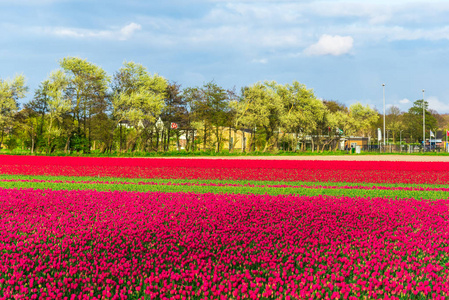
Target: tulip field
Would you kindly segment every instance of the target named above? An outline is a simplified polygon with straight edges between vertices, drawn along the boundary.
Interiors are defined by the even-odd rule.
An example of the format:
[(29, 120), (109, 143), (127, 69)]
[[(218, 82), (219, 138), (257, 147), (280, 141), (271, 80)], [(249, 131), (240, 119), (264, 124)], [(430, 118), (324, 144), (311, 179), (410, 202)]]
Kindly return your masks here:
[(0, 160), (0, 299), (449, 299), (449, 163), (433, 162), (303, 161), (266, 160), (106, 158), (11, 156), (1, 155)]

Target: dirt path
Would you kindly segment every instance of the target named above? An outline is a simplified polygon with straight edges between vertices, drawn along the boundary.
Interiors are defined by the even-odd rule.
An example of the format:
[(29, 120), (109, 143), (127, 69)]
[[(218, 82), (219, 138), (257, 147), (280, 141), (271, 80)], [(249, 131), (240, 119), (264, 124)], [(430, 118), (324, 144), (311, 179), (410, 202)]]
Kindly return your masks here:
[(314, 156), (228, 156), (219, 156), (183, 157), (157, 157), (160, 158), (167, 158), (171, 159), (174, 158), (197, 159), (233, 159), (237, 160), (241, 159), (262, 160), (318, 160), (331, 161), (335, 160), (346, 161), (406, 161), (429, 162), (449, 162), (449, 156), (431, 156), (409, 155), (357, 155), (356, 154), (352, 155), (321, 156), (318, 155)]

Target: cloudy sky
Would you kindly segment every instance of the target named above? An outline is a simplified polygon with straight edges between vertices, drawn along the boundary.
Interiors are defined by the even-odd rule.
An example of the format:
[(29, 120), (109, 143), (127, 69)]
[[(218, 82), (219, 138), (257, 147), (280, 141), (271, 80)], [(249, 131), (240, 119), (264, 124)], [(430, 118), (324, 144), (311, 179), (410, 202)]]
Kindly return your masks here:
[(386, 84), (386, 103), (407, 110), (413, 101), (422, 98), (422, 88), (431, 107), (441, 113), (449, 111), (449, 0), (410, 1), (400, 0), (329, 1), (249, 0), (244, 1), (222, 0), (168, 0), (162, 1), (130, 0), (125, 1), (105, 0), (96, 1), (78, 0), (0, 0), (0, 78), (6, 79), (21, 73), (27, 77), (31, 97), (34, 90), (58, 65), (58, 60), (66, 56), (78, 56), (101, 66), (112, 75), (126, 61), (140, 62), (152, 73), (157, 73), (186, 87), (197, 86), (212, 80), (225, 88), (240, 87), (264, 80), (274, 80), (281, 83), (291, 83), (294, 79), (314, 89), (318, 98), (339, 101), (349, 105), (358, 101), (382, 110), (382, 83)]

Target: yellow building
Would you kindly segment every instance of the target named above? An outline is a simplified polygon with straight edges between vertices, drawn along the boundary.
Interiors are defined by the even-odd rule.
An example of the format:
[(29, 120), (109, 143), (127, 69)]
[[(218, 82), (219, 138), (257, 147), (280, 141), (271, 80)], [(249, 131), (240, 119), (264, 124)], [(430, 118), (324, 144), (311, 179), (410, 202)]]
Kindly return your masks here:
[[(249, 130), (234, 130), (233, 128), (225, 127), (220, 127), (220, 150), (228, 150), (231, 145), (231, 150), (243, 151), (249, 149), (251, 141), (251, 134)], [(181, 135), (179, 141), (180, 149), (185, 149), (186, 145), (186, 135)], [(216, 134), (209, 134), (207, 144), (216, 144)], [(204, 132), (200, 131), (195, 131), (195, 137), (198, 141), (198, 138), (202, 139)], [(204, 145), (201, 143), (196, 145), (197, 149), (203, 149)]]

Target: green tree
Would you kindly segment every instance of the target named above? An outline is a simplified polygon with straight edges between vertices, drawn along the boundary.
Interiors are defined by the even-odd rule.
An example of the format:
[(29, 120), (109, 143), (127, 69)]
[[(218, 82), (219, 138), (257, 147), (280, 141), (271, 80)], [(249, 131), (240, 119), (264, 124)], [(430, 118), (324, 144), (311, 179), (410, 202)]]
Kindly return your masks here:
[(448, 122), (445, 116), (446, 115), (440, 114), (435, 110), (431, 109), (429, 109), (429, 111), (434, 118), (435, 118), (437, 123), (436, 124), (435, 130), (432, 129), (433, 133), (434, 131), (436, 136), (436, 132), (441, 130), (445, 132), (448, 127)]
[(139, 64), (132, 62), (125, 62), (123, 67), (115, 74), (112, 101), (114, 121), (118, 124), (123, 121), (128, 121), (133, 127), (136, 133), (126, 149), (135, 148), (138, 140), (144, 130), (153, 130), (156, 121), (165, 105), (164, 100), (166, 98), (167, 84), (167, 80), (157, 74), (151, 75), (146, 68)]
[(0, 146), (3, 142), (4, 136), (5, 131), (7, 127), (12, 128), (13, 118), (19, 107), (18, 100), (25, 97), (28, 88), (25, 84), (25, 77), (22, 75), (17, 75), (14, 79), (10, 80), (4, 80), (0, 78), (0, 123), (1, 133)]
[(215, 135), (215, 143), (210, 143), (217, 152), (222, 148), (220, 146), (223, 142), (223, 138), (221, 128), (227, 125), (227, 115), (230, 98), (230, 92), (219, 86), (214, 82), (210, 82), (203, 85), (202, 87), (188, 88), (184, 91), (185, 98), (189, 102), (194, 120), (201, 123), (203, 127), (203, 146), (206, 150), (208, 143), (208, 133)]
[(276, 90), (281, 99), (282, 107), (280, 118), (280, 125), (288, 132), (294, 133), (295, 137), (293, 149), (295, 149), (300, 137), (304, 140), (303, 145), (304, 148), (306, 136), (312, 136), (312, 151), (314, 151), (316, 142), (318, 147), (322, 141), (323, 131), (323, 127), (327, 127), (327, 121), (326, 119), (328, 111), (322, 101), (318, 100), (315, 96), (313, 90), (307, 88), (304, 84), (295, 81), (290, 85), (276, 85)]
[(323, 104), (326, 106), (329, 111), (329, 112), (334, 113), (338, 111), (343, 111), (348, 112), (348, 109), (345, 104), (335, 100), (323, 100)]
[(242, 93), (242, 98), (238, 101), (233, 101), (232, 106), (236, 112), (236, 124), (237, 126), (241, 125), (252, 130), (251, 141), (251, 146), (255, 151), (256, 143), (256, 134), (264, 137), (263, 152), (272, 147), (273, 147), (276, 141), (274, 136), (280, 127), (280, 116), (282, 113), (282, 100), (277, 90), (278, 86), (276, 82), (268, 82), (260, 83), (260, 82), (248, 87), (243, 88)]
[[(161, 118), (164, 123), (164, 126), (166, 130), (166, 136), (164, 146), (164, 150), (167, 151), (170, 143), (170, 138), (173, 133), (176, 138), (176, 144), (179, 149), (179, 138), (183, 132), (187, 137), (191, 131), (191, 127), (188, 109), (186, 99), (182, 96), (181, 86), (175, 82), (167, 84), (166, 98), (164, 99), (165, 105), (162, 111)], [(171, 123), (175, 123), (179, 126), (175, 129), (171, 129)]]
[(396, 106), (392, 106), (388, 108), (386, 115), (386, 126), (387, 130), (390, 130), (392, 134), (393, 144), (395, 141), (397, 136), (399, 136), (401, 131), (403, 131), (405, 127), (404, 126), (402, 119), (402, 113), (400, 109)]
[(341, 137), (344, 133), (343, 130), (346, 124), (349, 120), (346, 119), (349, 118), (349, 110), (346, 105), (338, 101), (332, 100), (323, 100), (323, 104), (327, 107), (326, 119), (326, 124), (328, 132), (326, 141), (323, 146), (323, 149), (326, 144), (331, 146), (332, 149), (337, 150)]
[(349, 114), (353, 121), (353, 132), (365, 136), (370, 133), (371, 128), (377, 121), (379, 117), (377, 112), (368, 105), (365, 106), (358, 102), (353, 104), (349, 107)]
[(48, 94), (49, 98), (47, 103), (48, 107), (48, 116), (49, 122), (47, 132), (47, 152), (51, 152), (54, 147), (54, 143), (55, 138), (61, 136), (61, 129), (60, 125), (62, 122), (63, 116), (68, 113), (71, 109), (71, 101), (68, 97), (65, 92), (69, 84), (69, 80), (62, 70), (52, 71), (48, 83)]
[[(343, 110), (339, 110), (335, 112), (330, 114), (329, 118), (332, 125), (335, 129), (336, 130), (336, 134), (339, 138), (343, 135), (349, 137), (357, 132), (357, 127), (355, 123), (356, 122), (354, 118), (352, 117), (350, 113)], [(336, 147), (338, 146), (337, 144)]]
[[(406, 133), (409, 138), (411, 142), (415, 142), (420, 143), (423, 141), (423, 100), (419, 99), (414, 102), (412, 107), (404, 115), (404, 122), (407, 127)], [(429, 130), (433, 130), (434, 132), (437, 126), (437, 122), (436, 118), (432, 115), (428, 109), (428, 102), (424, 100), (425, 122), (426, 136), (429, 137)]]
[(32, 100), (25, 104), (25, 108), (33, 111), (35, 113), (31, 113), (27, 115), (32, 115), (36, 118), (38, 123), (35, 129), (35, 144), (36, 148), (45, 147), (44, 129), (46, 120), (46, 115), (48, 112), (48, 105), (49, 97), (48, 93), (49, 89), (49, 80), (45, 80), (40, 84), (38, 88), (35, 92)]
[(15, 115), (16, 125), (18, 129), (16, 134), (22, 141), (24, 146), (30, 148), (30, 152), (34, 153), (35, 149), (37, 133), (39, 121), (39, 117), (37, 113), (32, 109), (26, 106)]
[(66, 92), (68, 96), (72, 99), (72, 111), (75, 128), (68, 129), (68, 136), (66, 149), (72, 134), (76, 131), (76, 134), (85, 138), (85, 145), (79, 146), (88, 152), (91, 146), (92, 124), (92, 117), (98, 114), (102, 114), (108, 109), (107, 100), (107, 94), (108, 86), (110, 82), (110, 78), (104, 70), (100, 67), (83, 59), (75, 57), (65, 57), (60, 62), (60, 66), (65, 72), (68, 79), (68, 84)]

